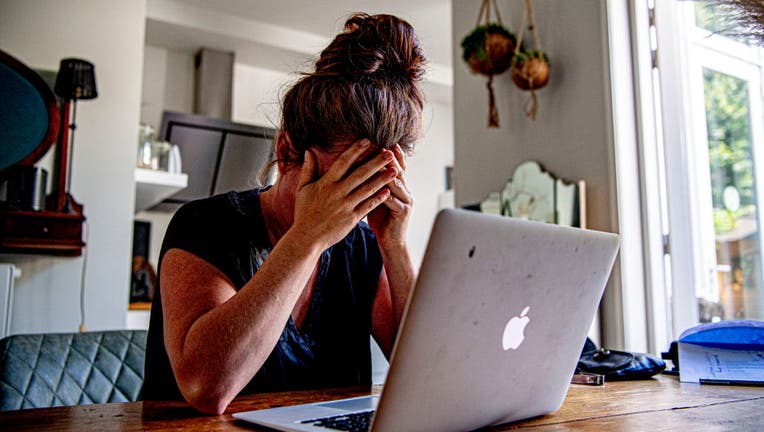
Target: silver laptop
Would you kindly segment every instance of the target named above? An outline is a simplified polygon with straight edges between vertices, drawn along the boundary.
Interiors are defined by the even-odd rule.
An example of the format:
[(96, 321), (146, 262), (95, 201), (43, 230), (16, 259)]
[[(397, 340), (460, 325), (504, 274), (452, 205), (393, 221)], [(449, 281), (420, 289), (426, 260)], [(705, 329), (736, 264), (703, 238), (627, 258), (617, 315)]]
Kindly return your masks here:
[(389, 373), (381, 395), (236, 413), (236, 418), (281, 431), (306, 431), (355, 430), (353, 424), (362, 424), (368, 417), (372, 431), (462, 431), (534, 417), (557, 411), (562, 404), (587, 334), (605, 287), (618, 249), (619, 239), (616, 235), (459, 210), (442, 210), (435, 221), (415, 289), (411, 294), (393, 352)]

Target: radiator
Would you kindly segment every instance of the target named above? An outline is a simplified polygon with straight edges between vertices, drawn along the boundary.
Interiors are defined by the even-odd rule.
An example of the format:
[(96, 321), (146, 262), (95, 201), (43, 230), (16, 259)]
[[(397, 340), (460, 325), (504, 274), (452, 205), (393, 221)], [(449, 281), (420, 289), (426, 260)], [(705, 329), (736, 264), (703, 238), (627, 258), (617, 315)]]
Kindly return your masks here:
[(0, 263), (0, 338), (4, 338), (10, 334), (11, 321), (12, 317), (13, 293), (14, 279), (21, 277), (21, 271), (12, 264), (4, 263)]

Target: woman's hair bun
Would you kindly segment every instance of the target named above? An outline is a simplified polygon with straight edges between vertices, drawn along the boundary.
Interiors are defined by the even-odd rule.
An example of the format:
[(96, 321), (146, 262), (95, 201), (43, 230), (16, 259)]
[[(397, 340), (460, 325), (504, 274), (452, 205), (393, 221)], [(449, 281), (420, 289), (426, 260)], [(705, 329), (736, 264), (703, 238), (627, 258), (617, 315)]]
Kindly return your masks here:
[(302, 162), (305, 151), (311, 148), (329, 149), (336, 145), (347, 145), (361, 138), (369, 139), (376, 148), (391, 149), (397, 145), (407, 152), (411, 152), (421, 135), (424, 97), (419, 81), (423, 78), (426, 59), (411, 25), (399, 18), (389, 15), (369, 15), (358, 13), (347, 19), (343, 32), (336, 36), (317, 60), (314, 72), (304, 74), (283, 96), (281, 132), (289, 139), (289, 144), (276, 148), (278, 160), (284, 167)]
[(339, 34), (322, 53), (316, 64), (315, 75), (322, 76), (374, 75), (403, 76), (412, 81), (422, 80), (425, 70), (426, 59), (412, 26), (404, 20), (392, 15), (370, 15), (363, 13), (353, 14), (346, 22), (343, 33)]

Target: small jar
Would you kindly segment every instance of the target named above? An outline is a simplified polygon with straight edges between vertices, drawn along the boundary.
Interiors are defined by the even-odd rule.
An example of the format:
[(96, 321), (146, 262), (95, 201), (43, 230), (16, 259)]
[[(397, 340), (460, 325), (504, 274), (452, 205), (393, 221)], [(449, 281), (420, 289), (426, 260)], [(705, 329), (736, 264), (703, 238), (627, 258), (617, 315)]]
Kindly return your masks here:
[(153, 141), (154, 129), (150, 126), (142, 123), (139, 129), (138, 150), (136, 166), (139, 168), (152, 169), (153, 145)]
[(165, 141), (157, 141), (152, 141), (151, 158), (151, 169), (164, 171), (168, 171), (169, 167), (169, 159), (170, 151), (172, 147), (170, 143)]

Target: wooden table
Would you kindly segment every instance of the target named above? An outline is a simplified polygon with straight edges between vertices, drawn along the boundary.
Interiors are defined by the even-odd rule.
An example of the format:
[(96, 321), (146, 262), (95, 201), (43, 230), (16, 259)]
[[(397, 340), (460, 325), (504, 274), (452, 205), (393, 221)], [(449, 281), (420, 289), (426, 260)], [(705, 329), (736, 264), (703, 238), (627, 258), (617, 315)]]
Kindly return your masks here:
[[(647, 431), (678, 430), (685, 432), (700, 430), (764, 430), (764, 387), (705, 386), (695, 384), (679, 383), (675, 377), (660, 376), (647, 381), (613, 382), (601, 387), (572, 385), (562, 408), (556, 413), (530, 420), (501, 426), (490, 430), (532, 429), (537, 430)], [(173, 430), (210, 431), (263, 430), (231, 418), (230, 413), (240, 411), (336, 398), (350, 397), (379, 392), (381, 388), (370, 389), (337, 389), (321, 391), (304, 391), (240, 396), (230, 406), (226, 414), (219, 416), (203, 416), (182, 402), (166, 402), (150, 401), (11, 411), (0, 413), (0, 430), (41, 431), (169, 431)]]

